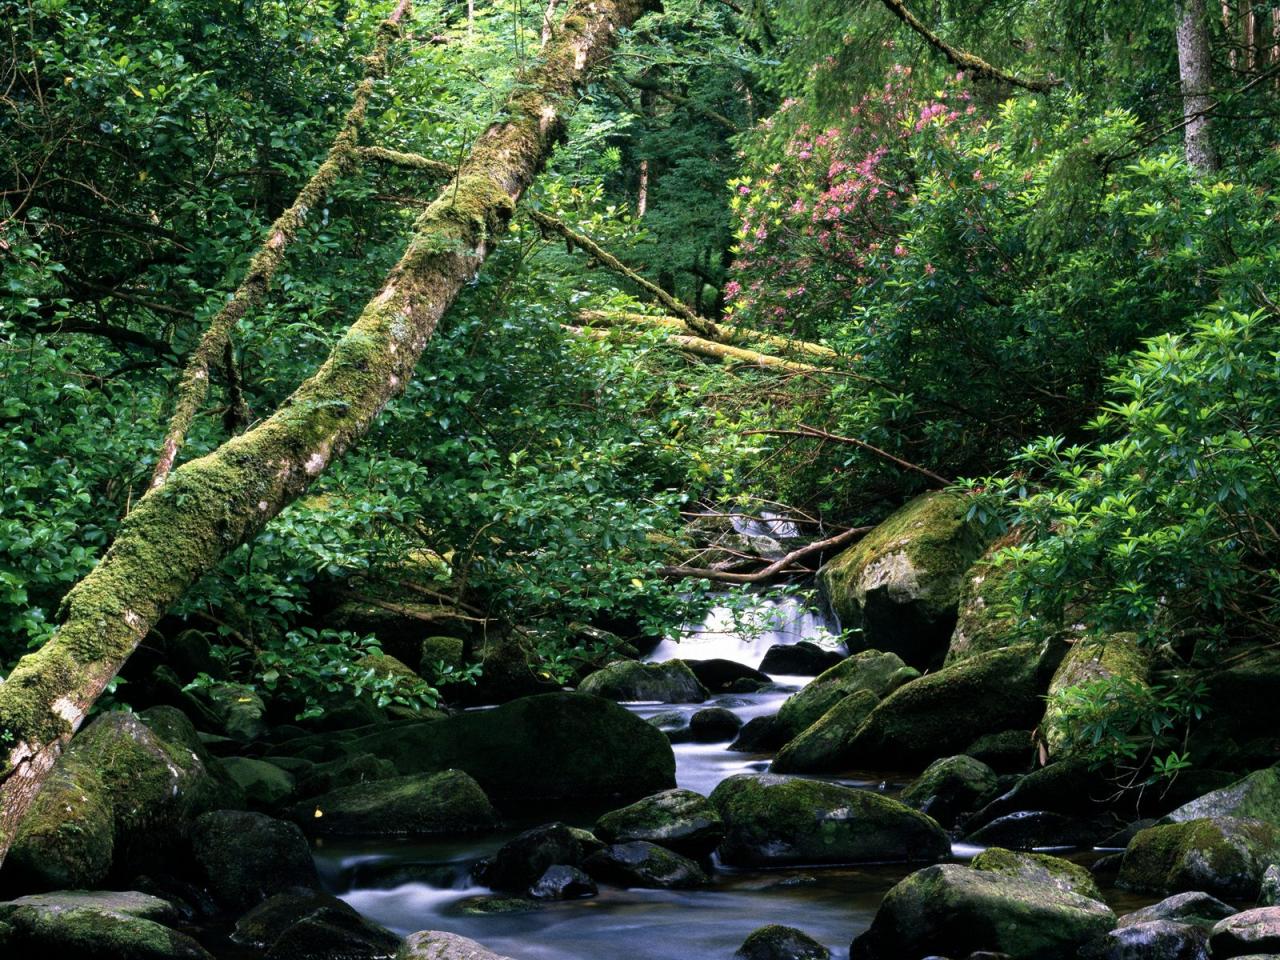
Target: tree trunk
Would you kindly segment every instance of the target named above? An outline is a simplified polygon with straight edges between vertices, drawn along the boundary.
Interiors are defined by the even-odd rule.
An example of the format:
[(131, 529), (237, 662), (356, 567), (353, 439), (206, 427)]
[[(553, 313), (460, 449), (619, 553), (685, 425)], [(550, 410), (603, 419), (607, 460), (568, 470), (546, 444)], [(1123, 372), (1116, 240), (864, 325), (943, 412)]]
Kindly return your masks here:
[(181, 465), (139, 501), (98, 566), (65, 596), (60, 629), (42, 649), (23, 658), (0, 688), (0, 861), (8, 850), (24, 814), (60, 752), (104, 688), (154, 623), (194, 582), (212, 571), (229, 552), (251, 538), (368, 429), (387, 402), (404, 388), (439, 320), (480, 266), (563, 131), (563, 111), (575, 101), (579, 84), (607, 56), (616, 32), (639, 16), (646, 0), (575, 0), (556, 29), (543, 59), (522, 82), (503, 112), (509, 119), (488, 128), (454, 178), (419, 218), (402, 259), (317, 372), (266, 420), (199, 459)]
[(1186, 161), (1195, 169), (1206, 173), (1218, 170), (1219, 160), (1210, 136), (1211, 126), (1208, 112), (1213, 106), (1211, 53), (1204, 0), (1179, 0), (1178, 24), (1176, 33), (1181, 87), (1183, 96), (1183, 108)]

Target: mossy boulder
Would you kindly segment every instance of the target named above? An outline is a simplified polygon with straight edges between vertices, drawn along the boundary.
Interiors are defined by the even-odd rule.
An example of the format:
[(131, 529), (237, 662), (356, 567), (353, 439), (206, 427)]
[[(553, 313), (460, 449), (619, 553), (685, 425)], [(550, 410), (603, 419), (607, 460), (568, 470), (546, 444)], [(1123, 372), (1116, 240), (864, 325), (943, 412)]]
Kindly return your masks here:
[(537, 882), (549, 867), (556, 865), (579, 866), (586, 857), (588, 852), (577, 832), (560, 822), (552, 822), (526, 830), (502, 846), (477, 874), (479, 879), (495, 890), (511, 892), (523, 892)]
[(1119, 928), (1109, 932), (1101, 939), (1083, 948), (1080, 955), (1083, 960), (1209, 960), (1208, 933), (1197, 927), (1168, 920), (1156, 920)]
[(583, 869), (595, 879), (625, 888), (690, 889), (705, 886), (708, 882), (707, 876), (696, 862), (662, 846), (644, 841), (631, 841), (611, 845), (590, 855), (583, 863)]
[(267, 960), (307, 960), (339, 958), (346, 960), (381, 960), (393, 957), (399, 948), (400, 938), (379, 925), (365, 919), (354, 909), (332, 895), (309, 891), (277, 894), (253, 908), (238, 920), (230, 938), (235, 945), (266, 953)]
[(841, 654), (812, 642), (803, 640), (792, 644), (775, 644), (767, 650), (760, 664), (760, 671), (770, 676), (816, 676), (836, 665), (845, 659)]
[(866, 647), (898, 653), (906, 662), (921, 669), (936, 667), (942, 662), (956, 624), (957, 610), (967, 571), (981, 555), (987, 543), (976, 524), (966, 520), (968, 505), (964, 497), (947, 492), (934, 492), (917, 497), (881, 523), (864, 538), (826, 564), (819, 573), (819, 587), (844, 628), (860, 628)]
[(740, 662), (721, 658), (681, 660), (709, 692), (718, 693), (752, 692), (763, 688), (771, 682), (769, 676)]
[(422, 642), (422, 651), (420, 659), (419, 671), (422, 676), (432, 680), (438, 675), (440, 666), (455, 669), (462, 667), (465, 662), (465, 644), (462, 639), (448, 636), (434, 635), (425, 638)]
[(691, 790), (675, 789), (662, 792), (601, 816), (595, 826), (594, 834), (607, 843), (623, 843), (640, 840), (658, 844), (688, 856), (697, 857), (709, 855), (724, 837), (724, 824), (719, 812), (707, 798)]
[(197, 818), (193, 827), (191, 841), (192, 859), (199, 880), (220, 905), (241, 912), (274, 895), (296, 887), (319, 888), (320, 882), (307, 840), (297, 825), (258, 813), (243, 811), (212, 811)]
[(1014, 812), (997, 818), (974, 830), (965, 837), (965, 842), (982, 846), (996, 846), (1019, 850), (1029, 850), (1048, 847), (1092, 847), (1097, 841), (1104, 830), (1094, 821), (1053, 811), (1027, 810)]
[(1280, 766), (1256, 771), (1229, 786), (1213, 791), (1187, 803), (1171, 812), (1166, 819), (1176, 822), (1180, 822), (1209, 817), (1232, 817), (1260, 819), (1280, 827)]
[(1209, 940), (1213, 958), (1228, 958), (1280, 953), (1280, 907), (1259, 907), (1245, 911), (1222, 920), (1213, 929)]
[(796, 928), (775, 924), (771, 924), (753, 931), (733, 955), (736, 960), (829, 960), (831, 953), (826, 947)]
[(931, 866), (912, 874), (891, 889), (884, 898), (868, 931), (852, 942), (850, 960), (901, 960), (935, 954), (961, 956), (987, 950), (1015, 960), (1074, 960), (1081, 947), (1110, 931), (1116, 917), (1105, 904), (1049, 883), (1036, 883), (990, 871), (981, 871), (953, 864)]
[(260, 738), (267, 729), (265, 704), (259, 694), (249, 685), (227, 682), (219, 682), (207, 687), (194, 688), (193, 695), (203, 703), (218, 725), (218, 731), (233, 739), (248, 741)]
[(395, 956), (395, 960), (512, 960), (494, 953), (475, 941), (455, 934), (443, 931), (421, 931), (408, 935)]
[(245, 757), (224, 757), (219, 762), (230, 778), (241, 788), (248, 804), (259, 809), (272, 810), (289, 801), (296, 790), (295, 778), (280, 767), (264, 760)]
[(555, 900), (559, 901), (589, 898), (598, 895), (598, 888), (594, 880), (578, 867), (562, 864), (554, 864), (546, 869), (541, 876), (529, 889), (530, 896), (538, 900)]
[(95, 960), (212, 960), (211, 955), (194, 940), (164, 924), (178, 918), (173, 907), (161, 899), (137, 892), (80, 891), (76, 890), (29, 896), (0, 904), (0, 954), (7, 957), (91, 958)]
[(1140, 831), (1131, 841), (1124, 854), (1117, 885), (1135, 891), (1165, 894), (1183, 891), (1203, 891), (1222, 898), (1257, 900), (1266, 867), (1280, 860), (1280, 829), (1266, 821), (1221, 817), (1159, 825)]
[(1006, 730), (980, 736), (964, 749), (963, 753), (986, 764), (999, 774), (1025, 773), (1031, 766), (1035, 751), (1032, 730)]
[(1157, 903), (1122, 916), (1118, 922), (1120, 927), (1162, 920), (1172, 921), (1201, 928), (1207, 932), (1213, 928), (1219, 921), (1236, 913), (1235, 908), (1215, 897), (1199, 891), (1192, 891), (1173, 895)]
[(936, 760), (900, 794), (902, 802), (929, 815), (945, 826), (953, 826), (962, 814), (977, 810), (998, 791), (998, 777), (991, 768), (970, 756), (959, 755)]
[(1258, 902), (1260, 906), (1280, 906), (1280, 864), (1272, 864), (1265, 870), (1261, 884)]
[(880, 702), (860, 728), (849, 746), (849, 760), (864, 766), (897, 769), (922, 766), (938, 758), (960, 753), (979, 736), (1013, 728), (1032, 728), (1043, 715), (1043, 695), (1055, 664), (1052, 653), (1038, 644), (1024, 643), (970, 658), (906, 684)]
[(101, 715), (81, 730), (56, 764), (48, 782), (28, 810), (4, 866), (2, 883), (9, 890), (40, 890), (95, 886), (112, 876), (129, 876), (139, 871), (169, 869), (185, 841), (192, 820), (206, 810), (243, 804), (243, 795), (204, 748), (189, 721), (173, 707), (155, 707), (141, 714), (118, 712)]
[(343, 756), (336, 759), (312, 765), (305, 775), (297, 781), (295, 792), (299, 798), (311, 797), (344, 787), (394, 778), (397, 774), (397, 769), (390, 761), (368, 754), (358, 754), (353, 756)]
[(770, 771), (782, 773), (838, 771), (849, 766), (849, 747), (856, 732), (880, 701), (876, 694), (864, 688), (844, 697), (780, 749), (770, 766)]
[(949, 642), (945, 663), (951, 665), (974, 655), (1000, 649), (1016, 642), (1016, 619), (1012, 609), (1011, 580), (1012, 565), (999, 557), (1000, 551), (1017, 543), (1022, 535), (1015, 530), (996, 540), (966, 572), (958, 601), (956, 624)]
[(767, 774), (737, 774), (723, 781), (709, 797), (724, 821), (726, 835), (718, 850), (723, 863), (738, 866), (777, 866), (791, 864), (850, 863), (881, 861), (933, 861), (948, 855), (951, 843), (934, 820), (892, 799), (871, 792), (819, 781), (786, 778)]
[(667, 703), (700, 703), (708, 699), (708, 691), (699, 681), (687, 664), (677, 659), (660, 663), (647, 663), (631, 660), (616, 661), (588, 676), (578, 687), (579, 692), (621, 702), (652, 701)]
[(344, 748), (351, 754), (368, 754), (390, 760), (403, 775), (454, 768), (468, 772), (492, 798), (520, 805), (533, 800), (638, 798), (675, 786), (675, 762), (670, 743), (662, 733), (620, 705), (598, 697), (572, 693), (554, 693), (519, 699), (491, 710), (468, 712), (435, 722), (389, 724), (348, 740)]
[(1030, 883), (1050, 884), (1064, 891), (1074, 893), (1095, 900), (1102, 900), (1102, 895), (1091, 873), (1083, 867), (1068, 860), (1041, 853), (1014, 851), (992, 846), (973, 859), (970, 865), (974, 870), (991, 872)]
[(718, 707), (705, 707), (695, 712), (689, 719), (688, 731), (689, 737), (693, 742), (702, 743), (728, 742), (734, 739), (742, 726), (742, 720), (728, 708)]
[(1103, 637), (1078, 639), (1071, 644), (1050, 682), (1048, 703), (1040, 728), (1051, 756), (1057, 758), (1068, 756), (1071, 750), (1070, 734), (1061, 697), (1073, 688), (1104, 679), (1147, 686), (1151, 667), (1150, 652), (1139, 645), (1133, 634), (1114, 634)]
[(883, 698), (903, 683), (917, 675), (903, 672), (906, 665), (897, 654), (875, 650), (867, 650), (850, 657), (820, 674), (784, 702), (777, 715), (780, 728), (790, 737), (797, 736), (817, 721), (841, 701), (859, 691), (868, 691), (877, 698)]
[(498, 816), (481, 787), (469, 774), (459, 770), (447, 770), (432, 774), (418, 774), (340, 788), (289, 808), (289, 816), (309, 834), (319, 836), (420, 836), (485, 831), (497, 826)]

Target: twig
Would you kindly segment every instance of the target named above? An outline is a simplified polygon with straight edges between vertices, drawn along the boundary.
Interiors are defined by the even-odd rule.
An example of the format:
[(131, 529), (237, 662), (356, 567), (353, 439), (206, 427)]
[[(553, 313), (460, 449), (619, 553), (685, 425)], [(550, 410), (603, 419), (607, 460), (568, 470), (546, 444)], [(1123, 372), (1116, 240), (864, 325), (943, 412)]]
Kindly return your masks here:
[(677, 578), (696, 578), (736, 584), (753, 584), (760, 583), (780, 573), (785, 572), (799, 561), (827, 550), (844, 546), (872, 530), (873, 526), (854, 527), (832, 537), (813, 542), (792, 552), (752, 574), (731, 573), (712, 569), (675, 566), (662, 567), (663, 576)]
[(906, 469), (920, 473), (945, 486), (949, 486), (953, 481), (929, 469), (898, 457), (880, 448), (860, 439), (832, 434), (803, 424), (799, 429), (764, 429), (749, 431), (746, 435), (774, 435), (795, 436), (839, 443), (855, 446)]

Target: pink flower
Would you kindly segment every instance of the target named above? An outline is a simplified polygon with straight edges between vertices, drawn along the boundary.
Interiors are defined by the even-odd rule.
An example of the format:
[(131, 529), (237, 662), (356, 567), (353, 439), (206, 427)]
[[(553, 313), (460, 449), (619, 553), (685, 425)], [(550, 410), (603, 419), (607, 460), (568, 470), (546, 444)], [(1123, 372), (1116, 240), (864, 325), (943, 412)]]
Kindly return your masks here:
[(739, 185), (738, 191), (740, 195), (748, 195), (750, 192), (750, 188), (746, 185)]
[(926, 262), (924, 269), (926, 275), (932, 275), (936, 273), (936, 269), (933, 264)]
[(906, 256), (908, 252), (905, 246), (900, 243), (895, 245), (893, 252), (895, 256), (901, 257)]

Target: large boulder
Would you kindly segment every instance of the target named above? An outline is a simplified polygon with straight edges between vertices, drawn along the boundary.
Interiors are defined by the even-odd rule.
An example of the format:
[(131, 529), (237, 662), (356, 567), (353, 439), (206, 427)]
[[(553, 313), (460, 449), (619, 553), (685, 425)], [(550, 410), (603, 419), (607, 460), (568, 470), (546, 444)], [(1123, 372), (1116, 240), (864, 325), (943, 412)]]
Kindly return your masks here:
[(753, 931), (734, 954), (735, 960), (829, 960), (831, 954), (827, 948), (796, 928), (772, 924)]
[(930, 818), (880, 794), (825, 782), (787, 778), (766, 774), (737, 774), (723, 781), (709, 797), (725, 822), (725, 838), (718, 849), (721, 860), (726, 864), (747, 866), (894, 861), (936, 861), (951, 852), (947, 834)]
[(1222, 817), (1201, 819), (1152, 827), (1137, 833), (1124, 853), (1117, 884), (1128, 890), (1164, 894), (1185, 891), (1203, 891), (1222, 898), (1257, 900), (1266, 867), (1280, 860), (1280, 828), (1264, 821)]
[(860, 628), (865, 647), (896, 652), (908, 663), (921, 669), (936, 667), (943, 661), (956, 621), (957, 609), (966, 573), (987, 544), (977, 525), (965, 519), (968, 507), (964, 497), (947, 492), (923, 494), (900, 509), (853, 546), (825, 565), (819, 573), (819, 586), (844, 628)]
[(526, 830), (502, 846), (480, 872), (480, 879), (493, 889), (510, 892), (522, 892), (536, 883), (550, 867), (556, 865), (579, 866), (588, 854), (577, 832), (560, 822), (553, 822)]
[(980, 871), (953, 864), (935, 865), (913, 873), (886, 893), (869, 930), (852, 942), (850, 960), (906, 960), (937, 954), (962, 957), (976, 951), (990, 951), (1015, 960), (1074, 960), (1081, 947), (1112, 929), (1115, 916), (1105, 904), (1049, 883), (1036, 883), (990, 871)]
[(37, 796), (24, 819), (3, 869), (4, 888), (25, 891), (97, 886), (110, 877), (171, 868), (184, 845), (192, 820), (206, 810), (241, 805), (244, 797), (207, 752), (189, 721), (173, 707), (154, 707), (142, 714), (120, 712), (104, 713), (79, 732), (58, 762), (45, 788)]
[(1084, 637), (1072, 643), (1051, 680), (1047, 707), (1040, 727), (1051, 757), (1068, 757), (1073, 747), (1063, 697), (1071, 689), (1104, 679), (1146, 687), (1151, 669), (1150, 651), (1140, 646), (1133, 634), (1113, 634), (1102, 637)]
[(240, 786), (248, 804), (260, 809), (274, 810), (291, 799), (296, 789), (296, 782), (294, 776), (272, 763), (252, 757), (224, 757), (219, 761), (223, 769), (234, 782)]
[(965, 574), (963, 586), (958, 600), (956, 625), (951, 636), (945, 661), (948, 666), (974, 655), (1000, 649), (1015, 642), (1017, 621), (1012, 608), (1010, 586), (1011, 563), (1003, 561), (1000, 551), (1017, 543), (1021, 534), (1015, 530), (994, 541)]
[(1122, 916), (1117, 925), (1121, 927), (1164, 920), (1198, 927), (1208, 932), (1220, 921), (1235, 914), (1235, 909), (1217, 898), (1199, 891), (1192, 891), (1173, 895), (1157, 903)]
[(1171, 812), (1166, 819), (1177, 823), (1208, 817), (1232, 817), (1264, 820), (1280, 827), (1280, 767), (1270, 767), (1253, 773), (1226, 787), (1213, 791), (1187, 803)]
[(659, 731), (623, 707), (602, 698), (580, 694), (552, 693), (519, 699), (491, 710), (466, 712), (440, 721), (390, 723), (347, 741), (346, 748), (352, 754), (366, 753), (392, 761), (402, 774), (433, 772), (453, 768), (469, 773), (492, 798), (523, 804), (532, 800), (639, 798), (675, 786), (675, 759), (668, 739)]
[(1243, 912), (1222, 920), (1213, 928), (1210, 940), (1211, 953), (1215, 959), (1280, 953), (1280, 907), (1259, 907)]
[(206, 687), (197, 687), (192, 692), (216, 721), (219, 732), (234, 739), (248, 741), (260, 738), (266, 730), (266, 708), (263, 700), (253, 687), (243, 684), (222, 681)]
[(610, 664), (585, 678), (578, 688), (579, 693), (596, 695), (610, 700), (627, 702), (642, 701), (653, 701), (665, 703), (700, 703), (708, 699), (708, 692), (686, 663), (680, 660), (672, 660), (659, 663), (648, 663), (632, 660), (621, 660)]
[(689, 856), (698, 857), (709, 855), (724, 837), (724, 825), (718, 810), (707, 798), (693, 791), (681, 789), (673, 789), (653, 795), (628, 806), (605, 814), (596, 823), (594, 833), (606, 843), (623, 843), (639, 840), (655, 843)]
[(238, 920), (231, 936), (232, 943), (266, 954), (266, 960), (392, 960), (400, 946), (400, 938), (385, 928), (364, 918), (350, 906), (333, 896), (317, 892), (280, 893), (256, 906)]
[(1203, 719), (1193, 726), (1187, 750), (1194, 756), (1212, 759), (1218, 768), (1243, 772), (1273, 765), (1280, 754), (1280, 712), (1274, 708), (1280, 700), (1280, 650), (1264, 646), (1251, 650), (1241, 650), (1241, 658), (1231, 657), (1227, 666), (1199, 674), (1206, 686), (1204, 700), (1208, 708)]
[(742, 720), (730, 710), (724, 707), (706, 707), (695, 712), (689, 719), (688, 732), (689, 737), (693, 742), (704, 743), (729, 742), (735, 738), (742, 726)]
[(258, 813), (239, 811), (212, 811), (195, 820), (191, 838), (192, 860), (199, 878), (218, 903), (229, 909), (243, 911), (274, 895), (296, 887), (319, 888), (320, 880), (307, 840), (297, 825)]
[(708, 691), (715, 693), (727, 693), (754, 692), (768, 685), (771, 681), (768, 675), (737, 661), (720, 658), (688, 659), (682, 661)]
[(1082, 960), (1209, 960), (1208, 933), (1197, 927), (1168, 920), (1156, 920), (1122, 927), (1107, 933), (1102, 939), (1087, 946), (1081, 952)]
[(906, 684), (884, 699), (870, 714), (849, 745), (849, 760), (872, 768), (897, 769), (922, 766), (938, 758), (960, 753), (977, 738), (988, 733), (1036, 726), (1043, 713), (1043, 694), (1056, 663), (1053, 651), (1029, 642), (975, 656)]
[(409, 935), (402, 944), (394, 960), (512, 960), (510, 958), (493, 953), (475, 941), (455, 934), (443, 931), (421, 931)]
[(900, 797), (902, 802), (925, 813), (947, 826), (953, 826), (961, 815), (978, 809), (997, 792), (999, 780), (995, 772), (985, 764), (964, 754), (935, 760), (923, 773), (904, 790)]
[(842, 700), (859, 691), (868, 691), (877, 698), (883, 698), (903, 683), (919, 675), (914, 671), (908, 671), (902, 659), (895, 654), (874, 650), (867, 650), (848, 658), (825, 671), (784, 702), (778, 713), (778, 723), (788, 736), (795, 737), (815, 722)]
[(590, 855), (583, 863), (583, 869), (596, 879), (622, 887), (673, 889), (689, 889), (707, 885), (707, 876), (696, 862), (664, 847), (643, 841), (632, 841), (625, 843), (611, 845)]
[(770, 765), (772, 772), (786, 773), (839, 771), (850, 766), (849, 747), (856, 732), (879, 702), (879, 698), (869, 690), (859, 690), (843, 698), (781, 748)]
[(192, 939), (165, 924), (178, 918), (175, 909), (165, 901), (139, 892), (59, 891), (0, 903), (0, 955), (11, 957), (85, 958), (95, 960), (212, 960), (211, 955)]
[(840, 653), (830, 650), (810, 641), (803, 640), (792, 644), (774, 644), (766, 652), (760, 664), (760, 671), (770, 676), (815, 676), (836, 665), (845, 659)]
[(973, 870), (991, 872), (1028, 883), (1049, 884), (1067, 892), (1075, 893), (1094, 900), (1102, 900), (1102, 895), (1091, 873), (1086, 869), (1070, 861), (1045, 854), (1030, 852), (1018, 852), (991, 846), (974, 858), (970, 865)]
[(288, 813), (307, 833), (318, 836), (419, 836), (485, 831), (496, 826), (499, 818), (481, 787), (469, 774), (459, 770), (447, 770), (434, 774), (419, 774), (345, 787), (297, 804)]

